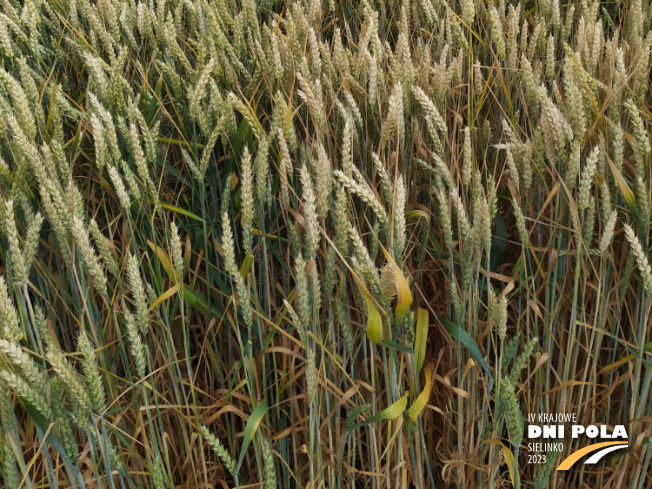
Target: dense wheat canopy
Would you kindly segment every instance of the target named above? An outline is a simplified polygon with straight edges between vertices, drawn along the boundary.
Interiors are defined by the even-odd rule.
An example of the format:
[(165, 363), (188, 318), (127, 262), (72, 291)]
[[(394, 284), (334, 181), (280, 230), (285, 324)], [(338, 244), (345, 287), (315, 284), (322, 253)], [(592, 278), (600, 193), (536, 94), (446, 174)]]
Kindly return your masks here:
[[(644, 489), (652, 478), (652, 327), (650, 78), (652, 5), (651, 1), (370, 0), (360, 2), (241, 0), (0, 0), (0, 476), (7, 488), (313, 488), (531, 488), (594, 487)], [(579, 423), (626, 427), (630, 446), (599, 464), (559, 473), (553, 469), (585, 441), (566, 438), (562, 452), (548, 451), (545, 464), (529, 463), (527, 413), (576, 413)]]

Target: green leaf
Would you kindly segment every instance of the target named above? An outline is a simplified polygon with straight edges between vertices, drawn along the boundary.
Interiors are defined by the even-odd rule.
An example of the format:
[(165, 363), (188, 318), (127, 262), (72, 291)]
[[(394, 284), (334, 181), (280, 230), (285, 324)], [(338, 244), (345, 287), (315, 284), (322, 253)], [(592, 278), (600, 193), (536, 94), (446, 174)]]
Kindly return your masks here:
[(390, 340), (384, 340), (386, 341), (382, 341), (381, 345), (388, 348), (405, 353), (409, 354), (413, 354), (414, 352), (412, 349), (406, 346), (402, 345)]
[(159, 108), (160, 94), (161, 94), (163, 78), (161, 77), (158, 82), (154, 90), (156, 96), (151, 98), (148, 109), (146, 121), (148, 126), (151, 124)]
[(507, 229), (505, 221), (502, 215), (498, 212), (495, 219), (495, 228), (491, 245), (490, 259), (491, 261), (490, 265), (491, 271), (494, 271), (499, 265), (503, 263), (502, 257), (503, 257), (508, 241)]
[(254, 258), (252, 254), (248, 253), (247, 253), (243, 261), (240, 272), (241, 276), (244, 278), (248, 275), (249, 271), (250, 270), (253, 263)]
[(354, 430), (382, 420), (393, 420), (399, 417), (405, 410), (407, 406), (409, 391), (407, 391), (403, 397), (379, 413), (368, 418), (364, 421), (356, 425), (353, 429)]
[(444, 319), (442, 321), (445, 328), (455, 339), (459, 340), (461, 344), (468, 348), (472, 356), (478, 361), (489, 377), (493, 380), (493, 377), (489, 368), (476, 342), (468, 333), (452, 322)]
[[(212, 315), (221, 318), (222, 313), (209, 304), (206, 299), (186, 284), (182, 284), (183, 298), (188, 305), (202, 314), (208, 320)], [(149, 246), (156, 254), (160, 262), (174, 284), (180, 283), (170, 259), (165, 251), (160, 247), (148, 240), (147, 242)]]
[(214, 307), (210, 305), (206, 299), (187, 285), (183, 283), (183, 298), (190, 307), (195, 309), (203, 314), (205, 318), (210, 319), (213, 315), (221, 319), (224, 315)]
[(429, 232), (427, 238), (433, 248), (437, 254), (442, 255), (448, 256), (448, 254), (440, 245), (437, 240), (437, 238), (435, 233), (432, 228), (429, 228)]
[(180, 214), (198, 221), (203, 223), (205, 221), (195, 214), (189, 211), (173, 205), (164, 203), (159, 204), (165, 209), (169, 210), (178, 214)]
[[(156, 139), (160, 142), (172, 145), (181, 146), (185, 146), (190, 149), (191, 148), (190, 144), (186, 141), (182, 141), (182, 140), (165, 137), (160, 136)], [(203, 144), (195, 143), (195, 145), (199, 148), (203, 150), (204, 146)]]
[(260, 423), (268, 408), (267, 400), (262, 402), (255, 408), (245, 426), (243, 442), (237, 466), (234, 472), (237, 474), (244, 460), (247, 449), (253, 438)]

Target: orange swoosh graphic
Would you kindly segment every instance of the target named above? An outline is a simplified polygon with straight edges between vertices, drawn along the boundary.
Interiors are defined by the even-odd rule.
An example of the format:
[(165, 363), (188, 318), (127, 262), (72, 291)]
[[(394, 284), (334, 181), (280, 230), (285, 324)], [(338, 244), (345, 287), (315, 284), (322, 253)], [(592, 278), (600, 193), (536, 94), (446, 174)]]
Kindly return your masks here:
[(588, 454), (595, 451), (605, 447), (621, 444), (626, 444), (626, 442), (620, 441), (616, 441), (612, 442), (605, 442), (599, 443), (585, 447), (573, 453), (569, 456), (557, 467), (556, 471), (565, 471), (571, 468), (579, 459)]

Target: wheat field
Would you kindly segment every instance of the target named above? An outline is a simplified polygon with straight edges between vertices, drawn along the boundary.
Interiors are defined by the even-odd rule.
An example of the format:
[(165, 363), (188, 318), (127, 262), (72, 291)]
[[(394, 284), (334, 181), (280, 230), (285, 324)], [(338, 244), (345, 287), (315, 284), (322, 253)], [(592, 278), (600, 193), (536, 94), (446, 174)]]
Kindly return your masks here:
[[(613, 488), (652, 488), (652, 279), (650, 223), (652, 163), (651, 1), (365, 0), (358, 2), (327, 0), (0, 0), (0, 486), (16, 488), (308, 488)], [(629, 445), (601, 463), (559, 472), (554, 467), (587, 442), (566, 437), (562, 451), (544, 450), (545, 463), (532, 463), (527, 430), (531, 413), (574, 413), (581, 425), (625, 426)]]

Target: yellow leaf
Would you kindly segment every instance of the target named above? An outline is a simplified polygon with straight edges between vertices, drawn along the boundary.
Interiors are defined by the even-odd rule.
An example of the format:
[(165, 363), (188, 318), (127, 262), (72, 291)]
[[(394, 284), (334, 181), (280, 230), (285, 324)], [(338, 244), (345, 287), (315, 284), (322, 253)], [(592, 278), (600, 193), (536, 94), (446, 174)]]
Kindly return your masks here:
[(516, 469), (516, 464), (514, 456), (510, 450), (499, 440), (495, 439), (488, 439), (483, 442), (483, 444), (494, 444), (502, 447), (503, 452), (508, 468), (512, 484), (515, 488), (520, 486), (520, 481), (518, 472)]
[(412, 210), (405, 213), (405, 218), (408, 219), (413, 218), (411, 217), (421, 218), (425, 219), (429, 224), (430, 220), (430, 217), (425, 211), (416, 209), (417, 210)]
[(360, 428), (382, 420), (393, 420), (399, 417), (405, 410), (407, 406), (409, 391), (407, 391), (403, 397), (379, 413), (368, 418), (363, 422), (355, 426), (354, 429)]
[[(263, 232), (259, 230), (254, 228), (253, 230), (252, 228), (252, 234), (255, 236), (263, 236)], [(278, 236), (268, 233), (267, 233), (264, 235), (268, 238), (273, 239), (278, 239)]]
[(629, 208), (633, 213), (638, 214), (638, 207), (635, 196), (620, 172), (617, 167), (613, 164), (610, 158), (607, 158), (607, 161), (612, 174), (621, 191), (624, 198)]
[(626, 356), (620, 360), (608, 365), (601, 369), (598, 373), (598, 375), (601, 375), (614, 369), (619, 367), (635, 358), (635, 353), (634, 355), (633, 353)]
[(399, 323), (403, 317), (409, 310), (413, 300), (407, 281), (402, 271), (384, 247), (381, 248), (388, 262), (393, 268), (397, 291), (397, 303), (395, 313), (395, 322)]
[(163, 249), (156, 245), (147, 239), (147, 243), (151, 249), (155, 252), (160, 262), (171, 279), (174, 284), (178, 283), (178, 278), (170, 259), (167, 254)]
[(151, 312), (157, 305), (166, 300), (172, 296), (177, 293), (181, 286), (181, 283), (178, 283), (172, 287), (158, 297), (151, 305), (148, 312)]
[(415, 360), (417, 375), (420, 373), (425, 357), (425, 352), (427, 340), (429, 323), (429, 315), (428, 311), (422, 308), (418, 308), (415, 335), (415, 344), (414, 348), (415, 354)]
[(368, 311), (367, 332), (367, 336), (370, 340), (379, 345), (382, 343), (382, 319), (378, 310), (366, 291), (363, 291), (362, 294), (366, 302)]
[(402, 398), (397, 401), (387, 408), (376, 415), (379, 419), (384, 420), (393, 420), (399, 417), (405, 410), (407, 406), (408, 401), (409, 391), (407, 391)]
[(432, 366), (428, 365), (425, 370), (425, 384), (423, 389), (419, 396), (415, 400), (411, 406), (407, 410), (407, 414), (411, 422), (413, 421), (418, 417), (425, 407), (430, 396), (432, 385), (433, 371)]
[(395, 313), (395, 321), (398, 323), (409, 310), (413, 301), (412, 295), (405, 277), (403, 273), (395, 262), (393, 264), (395, 274), (397, 289), (397, 303)]

